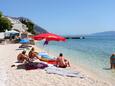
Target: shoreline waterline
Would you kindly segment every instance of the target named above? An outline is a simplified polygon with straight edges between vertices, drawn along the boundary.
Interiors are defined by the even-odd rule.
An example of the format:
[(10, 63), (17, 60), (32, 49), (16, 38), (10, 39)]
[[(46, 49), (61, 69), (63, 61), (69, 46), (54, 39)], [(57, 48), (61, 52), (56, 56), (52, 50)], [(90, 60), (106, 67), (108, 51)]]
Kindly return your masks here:
[[(101, 38), (101, 40), (94, 39), (77, 40), (67, 40), (67, 42), (63, 43), (64, 42), (59, 43), (61, 42), (52, 42), (44, 48), (43, 49), (49, 52), (54, 54), (54, 56), (59, 56), (57, 55), (61, 52), (65, 54), (63, 55), (72, 61), (72, 64), (73, 62), (76, 66), (80, 66), (79, 65), (84, 69), (88, 70), (90, 73), (90, 71), (97, 75), (103, 77), (101, 78), (106, 79), (111, 82), (114, 82), (115, 78), (114, 79), (115, 73), (115, 71), (110, 69), (109, 57), (114, 50), (113, 51), (112, 46), (113, 46), (115, 42), (112, 38), (112, 40), (108, 39), (109, 40)], [(38, 42), (37, 46), (41, 48), (42, 48), (43, 43), (42, 42)], [(112, 43), (111, 44), (111, 45), (108, 44)], [(95, 41), (97, 40), (97, 42)], [(75, 45), (76, 43), (76, 47)], [(103, 47), (102, 45), (103, 43)], [(90, 44), (87, 44), (88, 43)]]
[[(91, 76), (90, 73), (86, 73), (88, 72), (84, 69), (80, 68), (76, 66), (72, 63), (71, 68), (67, 67), (71, 70), (79, 71), (81, 75), (82, 74), (83, 74), (85, 78), (82, 79), (77, 77), (76, 78), (74, 77), (66, 77), (54, 74), (49, 74), (45, 72), (45, 71), (41, 69), (40, 71), (40, 69), (28, 71), (26, 71), (23, 69), (17, 69), (17, 66), (13, 67), (10, 66), (17, 61), (16, 60), (17, 55), (23, 50), (17, 50), (17, 48), (21, 45), (19, 44), (10, 44), (6, 45), (2, 45), (2, 48), (1, 46), (0, 51), (3, 51), (1, 52), (0, 52), (2, 57), (0, 58), (4, 58), (2, 60), (3, 64), (1, 64), (5, 69), (3, 70), (6, 70), (7, 76), (8, 77), (6, 81), (6, 86), (34, 86), (38, 85), (43, 86), (55, 86), (57, 84), (59, 86), (65, 86), (63, 85), (69, 86), (71, 85), (72, 86), (76, 85), (81, 86), (108, 86), (112, 86), (110, 82), (106, 81), (105, 79), (103, 80), (96, 78), (96, 76), (92, 74)], [(39, 50), (37, 51), (40, 52), (42, 51), (42, 48), (38, 47), (36, 45), (32, 47), (34, 47)], [(53, 55), (52, 51), (51, 54)], [(29, 51), (28, 49), (27, 52)]]

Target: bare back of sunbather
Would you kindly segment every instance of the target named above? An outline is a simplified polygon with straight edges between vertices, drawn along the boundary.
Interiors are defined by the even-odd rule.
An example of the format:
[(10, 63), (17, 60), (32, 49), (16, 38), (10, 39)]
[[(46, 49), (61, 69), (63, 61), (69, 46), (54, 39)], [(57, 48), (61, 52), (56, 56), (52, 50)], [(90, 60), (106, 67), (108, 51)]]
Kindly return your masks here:
[(63, 67), (63, 68), (67, 67), (67, 65), (64, 60), (63, 58), (59, 57), (57, 59), (57, 66), (59, 67)]
[(70, 66), (69, 61), (62, 56), (64, 55), (57, 57), (57, 58), (56, 62), (57, 60), (56, 64), (58, 67), (65, 68), (68, 66)]

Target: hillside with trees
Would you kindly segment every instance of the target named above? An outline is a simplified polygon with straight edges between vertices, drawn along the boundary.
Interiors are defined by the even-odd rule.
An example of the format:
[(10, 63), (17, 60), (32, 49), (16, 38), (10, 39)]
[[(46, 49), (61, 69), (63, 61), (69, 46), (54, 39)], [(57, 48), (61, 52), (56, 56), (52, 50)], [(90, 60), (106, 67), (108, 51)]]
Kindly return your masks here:
[(3, 15), (1, 11), (0, 13), (0, 32), (5, 32), (5, 30), (10, 30), (12, 26), (11, 22), (5, 17)]
[[(5, 32), (5, 30), (11, 30), (13, 26), (16, 26), (15, 30), (17, 27), (17, 31), (19, 27), (20, 29), (21, 25), (22, 27), (25, 31), (24, 27), (22, 26), (27, 25), (25, 26), (29, 29), (25, 30), (31, 33), (34, 34), (47, 33), (48, 31), (34, 23), (29, 19), (24, 17), (16, 17), (4, 16), (2, 12), (0, 10), (0, 32)], [(17, 23), (12, 23), (11, 20), (16, 22)]]
[(20, 20), (19, 21), (26, 25), (28, 28), (28, 30), (27, 31), (32, 33), (33, 34), (34, 34), (47, 33), (48, 31), (39, 26), (31, 21), (30, 19), (23, 17), (20, 17), (16, 18)]

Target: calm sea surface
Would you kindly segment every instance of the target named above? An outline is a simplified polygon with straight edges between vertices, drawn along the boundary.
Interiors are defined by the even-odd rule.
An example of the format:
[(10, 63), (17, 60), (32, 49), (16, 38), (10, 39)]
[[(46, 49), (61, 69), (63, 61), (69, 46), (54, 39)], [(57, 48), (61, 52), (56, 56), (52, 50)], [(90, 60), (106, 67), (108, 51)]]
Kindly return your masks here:
[(110, 78), (114, 80), (115, 78), (115, 72), (114, 70), (110, 70), (110, 58), (111, 54), (115, 52), (115, 37), (109, 37), (111, 36), (103, 37), (105, 36), (98, 37), (94, 37), (88, 36), (90, 37), (86, 37), (86, 39), (69, 39), (65, 41), (67, 42), (49, 42), (49, 44), (47, 46), (43, 47), (43, 41), (38, 42), (37, 45), (38, 46), (44, 49), (45, 51), (46, 49), (49, 53), (53, 53), (55, 57), (56, 56), (60, 55), (59, 54), (59, 53), (63, 53), (65, 57), (70, 59), (74, 64), (83, 66), (84, 67), (90, 70), (91, 71), (97, 72), (99, 74), (107, 78)]

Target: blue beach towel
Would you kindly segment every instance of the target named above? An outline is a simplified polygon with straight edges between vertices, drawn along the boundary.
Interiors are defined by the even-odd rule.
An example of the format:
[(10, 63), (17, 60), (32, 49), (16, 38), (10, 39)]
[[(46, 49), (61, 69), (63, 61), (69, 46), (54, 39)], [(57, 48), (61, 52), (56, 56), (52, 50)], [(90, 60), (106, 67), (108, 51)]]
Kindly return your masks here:
[(38, 52), (38, 56), (41, 56), (42, 58), (49, 59), (53, 59), (55, 58), (48, 55), (48, 54), (44, 52), (40, 52), (39, 54)]
[(43, 52), (39, 52), (38, 54), (39, 56), (48, 55), (47, 53)]

